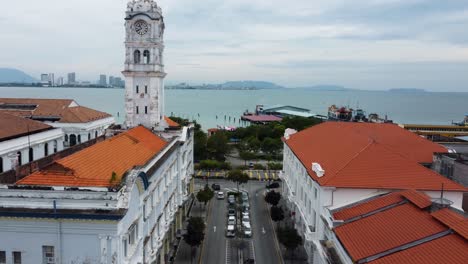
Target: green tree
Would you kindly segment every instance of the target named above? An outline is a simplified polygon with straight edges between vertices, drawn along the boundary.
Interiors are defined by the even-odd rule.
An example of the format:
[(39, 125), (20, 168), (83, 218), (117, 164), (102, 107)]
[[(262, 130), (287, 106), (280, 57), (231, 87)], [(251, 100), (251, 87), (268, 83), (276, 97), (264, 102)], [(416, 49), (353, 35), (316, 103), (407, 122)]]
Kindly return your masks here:
[(267, 193), (265, 197), (265, 201), (269, 204), (273, 206), (277, 206), (281, 198), (281, 194), (278, 192), (276, 192), (273, 190), (268, 192)]
[(283, 209), (277, 206), (272, 206), (270, 212), (271, 219), (275, 222), (278, 222), (284, 220), (285, 217)]
[(213, 190), (210, 189), (208, 185), (207, 186), (206, 184), (204, 189), (199, 191), (196, 196), (197, 200), (201, 203), (204, 203), (205, 208), (206, 206), (206, 204), (214, 197), (214, 193)]
[(215, 159), (219, 161), (223, 161), (225, 160), (225, 156), (228, 152), (229, 150), (228, 139), (225, 133), (219, 131), (208, 138), (207, 143), (207, 151), (209, 155), (210, 158)]
[(256, 153), (260, 150), (261, 146), (261, 141), (255, 137), (252, 136), (248, 138), (247, 141), (248, 148), (251, 152)]
[(278, 231), (278, 238), (279, 242), (284, 245), (286, 249), (292, 252), (292, 256), (294, 256), (294, 250), (303, 243), (303, 239), (302, 238), (298, 233), (296, 229), (292, 227), (286, 227), (284, 228), (279, 228)]
[(261, 145), (261, 148), (264, 153), (267, 153), (272, 155), (276, 155), (281, 149), (283, 144), (279, 138), (273, 139), (275, 138), (273, 138), (268, 137), (264, 139)]
[[(188, 221), (187, 229), (187, 233), (183, 235), (183, 238), (186, 243), (192, 248), (192, 252), (194, 247), (198, 247), (202, 242), (204, 240), (204, 236), (205, 224), (202, 218), (200, 217), (190, 217)], [(193, 260), (193, 256), (192, 254), (191, 261), (192, 262)]]
[(247, 161), (249, 161), (255, 159), (255, 154), (248, 151), (241, 151), (239, 154), (240, 157), (243, 161), (244, 159), (244, 164), (247, 165)]
[(207, 134), (201, 130), (198, 130), (194, 132), (194, 157), (195, 161), (206, 159), (207, 147)]
[(239, 185), (243, 184), (248, 182), (249, 178), (249, 177), (247, 174), (240, 170), (231, 170), (228, 174), (228, 179), (236, 183), (238, 192), (239, 194)]

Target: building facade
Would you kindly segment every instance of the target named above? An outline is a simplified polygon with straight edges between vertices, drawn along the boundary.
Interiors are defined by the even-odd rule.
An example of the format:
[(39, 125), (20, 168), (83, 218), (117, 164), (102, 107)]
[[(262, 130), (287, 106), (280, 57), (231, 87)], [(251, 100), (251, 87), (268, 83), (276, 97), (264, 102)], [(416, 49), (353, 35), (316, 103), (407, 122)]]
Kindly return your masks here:
[(126, 53), (125, 58), (125, 67), (122, 73), (125, 77), (125, 89), (126, 99), (125, 103), (126, 117), (125, 123), (127, 127), (133, 127), (139, 125), (143, 125), (149, 128), (157, 129), (161, 130), (167, 127), (164, 120), (164, 79), (166, 75), (164, 71), (163, 57), (164, 45), (163, 39), (164, 33), (164, 21), (161, 10), (154, 1), (137, 1), (128, 3), (125, 20), (126, 39), (125, 44)]
[(444, 197), (452, 202), (455, 208), (461, 209), (463, 197), (466, 188), (447, 179), (422, 165), (432, 162), (432, 153), (445, 151), (443, 147), (431, 142), (391, 124), (377, 124), (326, 122), (297, 133), (288, 129), (284, 138), (283, 171), (280, 176), (283, 180), (282, 193), (292, 221), (304, 239), (304, 247), (311, 263), (326, 263), (325, 255), (320, 253), (321, 241), (331, 234), (327, 234), (328, 226), (333, 226), (331, 210), (396, 190), (416, 189), (433, 198), (440, 198), (440, 187), (444, 184)]
[(76, 84), (76, 76), (75, 72), (71, 72), (73, 73), (68, 73), (67, 78), (67, 84), (72, 85)]

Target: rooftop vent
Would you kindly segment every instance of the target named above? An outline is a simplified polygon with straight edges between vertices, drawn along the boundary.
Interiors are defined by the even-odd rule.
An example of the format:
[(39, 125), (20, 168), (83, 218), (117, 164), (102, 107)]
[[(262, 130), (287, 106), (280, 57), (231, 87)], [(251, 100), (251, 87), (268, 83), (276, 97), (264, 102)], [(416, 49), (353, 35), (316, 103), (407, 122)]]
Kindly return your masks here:
[(319, 163), (314, 163), (316, 162), (312, 163), (312, 169), (316, 174), (318, 177), (322, 177), (325, 173), (325, 171), (321, 166)]
[(293, 129), (289, 128), (288, 127), (285, 131), (284, 136), (285, 139), (288, 140), (289, 140), (290, 136), (296, 133), (297, 133), (297, 131)]

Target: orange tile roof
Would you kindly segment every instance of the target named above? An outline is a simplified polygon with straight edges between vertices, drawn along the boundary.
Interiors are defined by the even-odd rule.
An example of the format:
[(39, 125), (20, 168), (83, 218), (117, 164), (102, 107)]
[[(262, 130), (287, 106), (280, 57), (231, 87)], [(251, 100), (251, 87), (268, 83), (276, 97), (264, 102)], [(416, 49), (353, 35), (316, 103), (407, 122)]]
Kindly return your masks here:
[(403, 245), (441, 232), (447, 230), (445, 226), (434, 220), (432, 216), (426, 212), (411, 204), (403, 204), (356, 221), (345, 224), (336, 228), (335, 232), (346, 249), (353, 261), (357, 261), (361, 259), (369, 257)]
[(179, 124), (166, 116), (164, 116), (164, 118), (166, 122), (169, 126), (171, 128), (175, 128), (180, 127), (180, 124)]
[(377, 264), (394, 264), (398, 263), (415, 264), (439, 264), (443, 263), (458, 264), (464, 264), (468, 263), (468, 242), (461, 237), (455, 234), (451, 234), (424, 244), (400, 251), (368, 263)]
[(112, 116), (110, 114), (85, 107), (81, 106), (72, 106), (75, 102), (70, 99), (44, 99), (22, 98), (0, 98), (0, 105), (17, 104), (37, 105), (33, 109), (29, 110), (10, 109), (6, 108), (0, 108), (1, 113), (4, 111), (18, 116), (29, 117), (48, 117), (55, 116), (60, 118), (59, 122), (66, 123), (85, 123)]
[(350, 207), (343, 208), (333, 214), (334, 218), (345, 221), (342, 225), (335, 228), (334, 230), (339, 240), (353, 261), (358, 262), (370, 257), (377, 257), (377, 260), (367, 259), (371, 263), (412, 263), (416, 264), (437, 263), (466, 263), (461, 260), (467, 259), (468, 245), (467, 241), (468, 229), (468, 222), (464, 216), (449, 209), (444, 209), (431, 213), (427, 208), (430, 203), (430, 198), (423, 193), (412, 190), (404, 190), (371, 199)]
[(396, 205), (407, 200), (409, 202), (422, 209), (431, 206), (432, 202), (430, 197), (423, 193), (412, 190), (406, 190), (402, 191), (393, 192), (361, 202), (339, 210), (333, 213), (334, 219), (346, 221), (355, 217), (364, 215), (372, 212), (377, 211), (382, 208), (389, 206)]
[(36, 121), (4, 113), (0, 110), (0, 141), (6, 140), (23, 136), (36, 133), (47, 130), (52, 129), (52, 127), (41, 122)]
[(445, 225), (452, 229), (457, 233), (466, 239), (468, 239), (468, 219), (459, 214), (452, 211), (446, 208), (432, 213), (431, 215)]
[[(309, 175), (322, 186), (328, 186), (348, 188), (412, 189), (423, 190), (439, 190), (443, 182), (445, 190), (454, 191), (466, 191), (467, 189), (430, 170), (419, 164), (432, 162), (432, 153), (437, 152), (448, 152), (444, 147), (424, 139), (404, 129), (392, 124), (382, 124), (335, 122), (325, 122), (292, 135), (288, 140), (283, 139), (305, 167)], [(314, 162), (319, 163), (325, 171), (325, 176), (318, 177), (311, 167)]]
[[(34, 173), (17, 182), (18, 185), (66, 186), (71, 187), (111, 187), (119, 184), (123, 175), (135, 166), (142, 166), (161, 151), (168, 143), (144, 127), (139, 126), (104, 141), (91, 146), (57, 161), (53, 164), (40, 171)], [(113, 171), (117, 176), (113, 181), (112, 176)]]

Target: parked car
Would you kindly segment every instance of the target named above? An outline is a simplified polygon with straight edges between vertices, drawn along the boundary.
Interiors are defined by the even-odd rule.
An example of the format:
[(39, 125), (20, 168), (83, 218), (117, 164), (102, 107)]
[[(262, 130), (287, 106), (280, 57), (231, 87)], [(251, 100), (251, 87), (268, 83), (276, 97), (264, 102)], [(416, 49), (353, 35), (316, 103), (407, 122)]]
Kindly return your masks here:
[(244, 192), (242, 192), (241, 197), (242, 201), (244, 202), (248, 202), (248, 194)]
[(228, 211), (228, 216), (235, 216), (236, 214), (236, 210), (233, 208), (229, 208)]
[(254, 167), (254, 163), (250, 162), (249, 165), (249, 169), (253, 169)]
[(246, 237), (252, 237), (252, 231), (250, 223), (246, 223), (248, 224), (243, 225), (243, 232)]
[(226, 235), (228, 237), (235, 237), (235, 225), (229, 225), (227, 226)]
[(221, 189), (220, 185), (218, 184), (212, 184), (212, 186), (211, 186), (213, 190), (218, 191)]
[(219, 200), (223, 200), (225, 197), (223, 192), (219, 191), (218, 193), (217, 191), (217, 199)]
[(242, 218), (242, 224), (245, 226), (247, 224), (251, 225), (250, 224), (250, 217), (247, 215), (243, 215)]
[(242, 207), (245, 208), (243, 209), (248, 211), (250, 208), (250, 204), (247, 202), (243, 202)]
[(277, 188), (281, 187), (280, 186), (278, 182), (272, 182), (271, 184), (267, 184), (266, 187), (268, 189)]
[(236, 202), (235, 197), (231, 195), (229, 196), (228, 197), (228, 203), (234, 205)]
[(229, 216), (228, 219), (228, 225), (236, 225), (236, 220), (235, 216)]
[(247, 209), (246, 211), (242, 211), (242, 216), (249, 216), (249, 212)]

